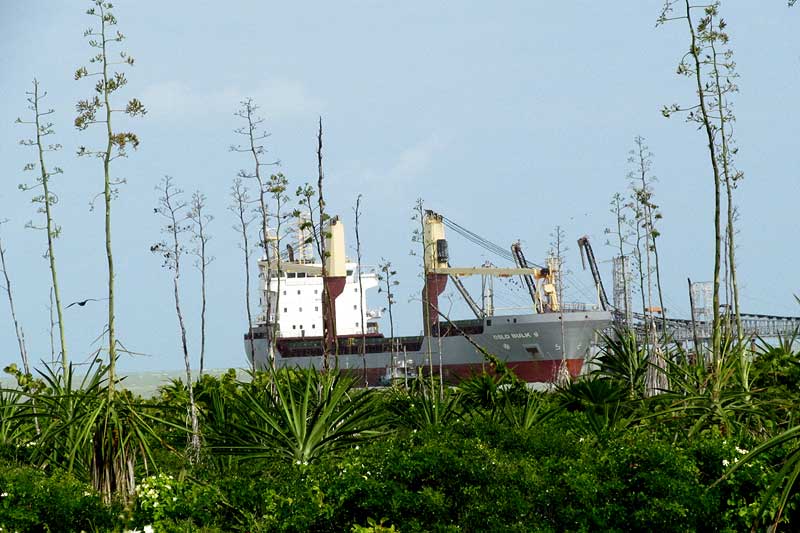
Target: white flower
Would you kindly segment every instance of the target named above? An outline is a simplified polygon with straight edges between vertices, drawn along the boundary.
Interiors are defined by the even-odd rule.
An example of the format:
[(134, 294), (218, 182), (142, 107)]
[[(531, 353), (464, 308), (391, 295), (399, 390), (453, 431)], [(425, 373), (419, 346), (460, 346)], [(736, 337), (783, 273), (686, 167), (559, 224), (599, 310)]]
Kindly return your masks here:
[(154, 533), (154, 529), (152, 525), (145, 525), (143, 529), (143, 533)]
[(0, 497), (7, 497), (8, 495), (8, 493), (6, 492), (2, 492), (4, 493), (0, 493)]
[(738, 447), (738, 446), (734, 448), (738, 453), (743, 455), (748, 453), (748, 451), (744, 449)]
[(360, 446), (359, 448), (359, 445), (356, 445), (355, 448), (355, 450), (359, 450)]
[(730, 463), (727, 459), (723, 459), (722, 462), (723, 467), (728, 467)]

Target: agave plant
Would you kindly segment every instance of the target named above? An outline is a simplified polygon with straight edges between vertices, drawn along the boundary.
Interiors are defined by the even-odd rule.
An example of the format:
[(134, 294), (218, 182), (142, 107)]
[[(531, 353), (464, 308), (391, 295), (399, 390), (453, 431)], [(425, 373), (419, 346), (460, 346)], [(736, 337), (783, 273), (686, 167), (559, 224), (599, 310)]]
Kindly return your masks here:
[(20, 415), (29, 407), (24, 404), (22, 391), (13, 389), (0, 390), (0, 446), (14, 448), (32, 441), (35, 435), (35, 431), (33, 431), (33, 424), (20, 423)]
[(505, 395), (499, 412), (501, 419), (507, 424), (513, 428), (527, 431), (533, 429), (536, 425), (547, 417), (549, 413), (543, 410), (545, 404), (542, 399), (541, 393), (531, 391), (527, 391), (522, 402), (514, 401), (510, 395)]
[(745, 352), (747, 346), (723, 341), (723, 353), (708, 364), (696, 364), (680, 359), (667, 361), (667, 371), (669, 390), (658, 399), (659, 404), (667, 407), (651, 416), (668, 415), (670, 420), (688, 423), (690, 436), (710, 427), (717, 427), (724, 434), (729, 435), (747, 433), (757, 436), (764, 434), (770, 416), (767, 409), (768, 403), (757, 391), (752, 389), (749, 374), (750, 361)]
[(753, 374), (754, 383), (758, 386), (775, 388), (788, 395), (792, 393), (796, 394), (800, 380), (800, 353), (796, 348), (798, 340), (800, 340), (800, 332), (794, 330), (792, 334), (781, 337), (773, 344), (768, 342), (763, 339), (759, 339), (754, 362)]
[(336, 371), (321, 373), (311, 369), (297, 372), (275, 371), (272, 376), (272, 387), (240, 383), (241, 393), (231, 397), (218, 390), (208, 390), (206, 429), (212, 451), (223, 454), (237, 455), (249, 459), (281, 457), (292, 462), (307, 463), (324, 456), (334, 454), (357, 443), (380, 436), (383, 432), (383, 420), (378, 411), (373, 390), (356, 389), (356, 379)]
[(52, 466), (59, 467), (91, 483), (107, 502), (116, 496), (128, 501), (135, 488), (136, 454), (141, 454), (150, 467), (157, 468), (150, 443), (155, 441), (168, 448), (154, 428), (159, 423), (181, 429), (171, 422), (150, 413), (148, 406), (137, 400), (127, 391), (116, 388), (109, 393), (108, 368), (95, 360), (78, 384), (72, 364), (64, 374), (48, 366), (40, 374), (45, 387), (29, 393), (29, 404), (37, 407), (24, 413), (24, 417), (41, 420), (41, 431), (32, 450), (32, 461), (41, 467)]
[(394, 389), (390, 392), (391, 398), (389, 406), (393, 424), (397, 427), (420, 430), (434, 426), (446, 425), (463, 413), (462, 401), (463, 393), (457, 389), (446, 387), (440, 387), (432, 378), (420, 377), (413, 381), (408, 389)]
[(589, 376), (585, 378), (557, 389), (557, 396), (560, 401), (560, 408), (575, 412), (580, 412), (583, 416), (576, 418), (572, 430), (577, 433), (594, 437), (599, 441), (605, 440), (611, 434), (626, 427), (633, 421), (634, 403), (627, 399), (628, 390), (622, 382), (599, 376)]
[(596, 366), (595, 374), (624, 384), (629, 398), (641, 398), (644, 394), (646, 376), (648, 367), (647, 352), (644, 346), (640, 344), (634, 331), (629, 328), (618, 328), (608, 333), (601, 333), (600, 351), (594, 362)]

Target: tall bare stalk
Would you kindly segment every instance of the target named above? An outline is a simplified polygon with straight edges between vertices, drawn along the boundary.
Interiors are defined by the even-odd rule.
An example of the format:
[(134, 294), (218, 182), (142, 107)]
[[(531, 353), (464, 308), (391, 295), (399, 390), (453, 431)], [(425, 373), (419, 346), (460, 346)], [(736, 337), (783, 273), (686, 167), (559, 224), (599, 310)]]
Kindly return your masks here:
[(400, 284), (395, 278), (397, 272), (392, 269), (392, 263), (383, 258), (379, 267), (378, 281), (384, 283), (386, 287), (380, 287), (378, 292), (386, 292), (387, 308), (389, 316), (390, 334), (390, 376), (393, 376), (395, 365), (395, 343), (393, 313), (393, 306), (396, 302), (392, 288)]
[(108, 278), (108, 308), (109, 396), (113, 395), (116, 378), (117, 347), (115, 313), (115, 282), (114, 259), (112, 251), (112, 237), (111, 214), (112, 200), (123, 180), (112, 177), (111, 162), (121, 157), (126, 157), (128, 144), (136, 148), (140, 145), (138, 136), (131, 132), (114, 132), (112, 117), (119, 112), (132, 117), (145, 115), (146, 111), (142, 103), (136, 98), (131, 99), (124, 108), (112, 108), (111, 96), (128, 83), (124, 73), (110, 70), (119, 65), (133, 66), (135, 60), (125, 52), (119, 52), (119, 61), (114, 61), (109, 54), (111, 46), (124, 40), (124, 35), (118, 31), (112, 32), (118, 21), (111, 11), (113, 4), (100, 0), (92, 0), (93, 6), (85, 12), (99, 23), (99, 31), (90, 28), (84, 32), (89, 44), (97, 53), (88, 62), (94, 66), (91, 72), (84, 66), (77, 69), (75, 79), (98, 77), (93, 96), (76, 103), (77, 116), (74, 123), (79, 130), (86, 130), (90, 125), (101, 124), (105, 125), (105, 148), (94, 150), (81, 146), (78, 151), (78, 156), (89, 156), (101, 159), (103, 167), (103, 196), (105, 212), (105, 243)]
[(249, 207), (252, 202), (241, 178), (236, 177), (231, 188), (231, 197), (232, 201), (228, 208), (236, 216), (237, 224), (233, 227), (241, 235), (240, 248), (243, 253), (243, 264), (245, 276), (245, 303), (248, 325), (251, 368), (255, 370), (255, 352), (253, 334), (252, 330), (253, 326), (250, 290), (251, 286), (250, 273), (250, 262), (251, 248), (249, 242), (249, 227), (256, 217), (251, 214)]
[[(321, 220), (318, 225), (315, 221), (315, 213), (316, 209), (314, 200), (316, 192), (313, 186), (306, 182), (302, 186), (298, 186), (295, 192), (295, 196), (297, 197), (298, 205), (292, 214), (297, 220), (299, 230), (302, 236), (308, 231), (308, 237), (299, 245), (304, 246), (311, 244), (313, 245), (312, 257), (316, 252), (319, 255), (322, 251), (323, 230)], [(323, 355), (323, 369), (327, 370), (330, 366), (328, 361), (329, 351), (325, 337), (324, 319), (326, 310), (325, 305), (324, 276), (323, 278), (323, 293), (321, 297), (321, 301), (323, 308), (323, 334), (321, 343), (321, 347)], [(320, 260), (324, 269), (324, 256), (320, 255)]]
[(358, 194), (354, 209), (355, 221), (356, 252), (357, 256), (357, 268), (359, 295), (360, 318), (361, 334), (361, 342), (360, 351), (362, 359), (364, 387), (368, 385), (366, 358), (366, 346), (364, 296), (362, 273), (362, 252), (360, 236), (360, 227), (361, 203), (362, 195)]
[[(0, 235), (0, 265), (4, 278), (4, 287), (9, 305), (14, 326), (20, 355), (24, 371), (26, 375), (30, 374), (30, 368), (24, 334), (17, 317), (13, 295), (13, 291), (6, 261), (5, 250), (2, 243), (2, 238)], [(8, 221), (4, 220), (0, 222), (0, 225)]]
[[(323, 164), (323, 135), (322, 118), (319, 116), (317, 139), (317, 158), (318, 168), (317, 197), (318, 211), (320, 223), (319, 232), (320, 236), (317, 242), (318, 249), (322, 265), (322, 277), (324, 281), (327, 276), (326, 265), (327, 252), (325, 248), (327, 233), (325, 230), (325, 223), (329, 218), (325, 212), (325, 203), (323, 195), (323, 183), (324, 179)], [(326, 285), (323, 285), (323, 306), (326, 312), (325, 317), (331, 317), (335, 315), (334, 301), (331, 297)], [(329, 368), (328, 356), (329, 348), (327, 341), (323, 343), (324, 347), (323, 352), (323, 366), (325, 369)], [(338, 343), (334, 337), (334, 346), (335, 368), (338, 368)], [(328, 320), (323, 321), (324, 335), (327, 337)]]
[(83, 33), (96, 54), (88, 60), (93, 70), (83, 66), (76, 70), (74, 79), (97, 78), (92, 96), (76, 103), (77, 116), (73, 122), (80, 131), (97, 124), (103, 125), (105, 146), (94, 150), (81, 145), (77, 155), (99, 158), (102, 162), (105, 240), (105, 246), (108, 280), (108, 370), (108, 383), (105, 391), (107, 398), (100, 416), (92, 429), (91, 470), (93, 485), (107, 503), (116, 495), (129, 502), (135, 490), (134, 468), (136, 448), (134, 442), (141, 442), (141, 434), (133, 432), (119, 417), (120, 409), (127, 409), (126, 399), (115, 394), (117, 378), (116, 365), (118, 355), (115, 314), (115, 279), (111, 217), (112, 201), (124, 180), (112, 176), (111, 162), (126, 155), (128, 146), (139, 147), (139, 138), (133, 132), (115, 131), (111, 119), (121, 112), (133, 118), (147, 113), (142, 103), (134, 97), (122, 108), (112, 107), (111, 97), (128, 83), (124, 73), (115, 70), (117, 66), (134, 64), (133, 58), (121, 50), (117, 61), (110, 55), (112, 47), (124, 40), (123, 34), (114, 30), (117, 20), (112, 11), (112, 4), (103, 0), (93, 0), (86, 13), (99, 24), (99, 31), (91, 28)]
[[(631, 311), (627, 296), (629, 290), (626, 268), (626, 256), (624, 247), (629, 244), (628, 240), (631, 236), (631, 231), (628, 222), (626, 212), (628, 208), (624, 203), (623, 197), (620, 193), (616, 193), (612, 196), (610, 213), (615, 214), (616, 230), (606, 229), (606, 234), (612, 234), (616, 237), (614, 245), (617, 249), (621, 261), (623, 289), (624, 319), (629, 324), (631, 317)], [(607, 244), (612, 244), (609, 240)]]
[[(654, 202), (654, 189), (653, 184), (658, 180), (652, 173), (653, 154), (646, 145), (643, 137), (637, 136), (634, 140), (635, 146), (631, 159), (636, 169), (630, 176), (632, 180), (632, 187), (635, 198), (637, 223), (642, 226), (645, 242), (647, 290), (648, 306), (653, 307), (652, 300), (652, 275), (655, 274), (657, 291), (662, 325), (662, 342), (666, 342), (666, 320), (661, 279), (657, 240), (660, 234), (655, 224), (663, 218), (658, 206)], [(654, 322), (652, 309), (649, 313), (651, 322)]]
[[(264, 174), (263, 167), (278, 165), (278, 161), (264, 162), (267, 152), (263, 141), (271, 135), (263, 129), (264, 119), (258, 115), (258, 107), (251, 97), (240, 102), (240, 109), (236, 112), (237, 116), (245, 121), (245, 125), (233, 131), (237, 134), (245, 138), (242, 145), (231, 145), (230, 151), (249, 154), (252, 159), (252, 169), (241, 169), (238, 174), (240, 178), (253, 180), (257, 183), (258, 189), (257, 203), (260, 226), (260, 242), (267, 266), (266, 281), (270, 280), (274, 269), (271, 264), (272, 260), (272, 252), (269, 242), (269, 214), (267, 196), (269, 194), (268, 177)], [(275, 361), (275, 327), (270, 319), (273, 315), (273, 302), (267, 297), (266, 306), (268, 353), (270, 368), (274, 369)]]
[[(648, 310), (646, 284), (645, 280), (646, 274), (646, 270), (644, 258), (643, 245), (644, 234), (642, 226), (640, 222), (642, 215), (642, 208), (635, 193), (630, 196), (629, 202), (625, 205), (631, 210), (633, 216), (630, 222), (634, 239), (632, 249), (634, 257), (636, 269), (639, 279), (639, 291), (641, 299), (641, 306), (643, 315), (647, 318)], [(648, 336), (648, 325), (649, 321), (645, 320), (645, 336)]]
[[(429, 289), (427, 281), (427, 268), (425, 264), (425, 258), (428, 246), (435, 246), (435, 243), (430, 243), (426, 242), (425, 233), (425, 212), (422, 198), (417, 198), (413, 210), (412, 220), (417, 222), (420, 226), (412, 231), (412, 242), (420, 243), (421, 249), (421, 253), (423, 273), (423, 332), (427, 338), (425, 340), (427, 347), (427, 354), (431, 384), (431, 391), (433, 388), (434, 372), (433, 365), (433, 356), (431, 342), (434, 335), (439, 335), (440, 331), (434, 332), (430, 326), (431, 321)], [(443, 383), (439, 382), (440, 397), (443, 397)], [(412, 250), (411, 254), (415, 256), (416, 252)]]
[(34, 196), (32, 202), (41, 205), (37, 210), (45, 216), (45, 223), (43, 227), (37, 225), (32, 221), (28, 223), (28, 227), (45, 230), (47, 237), (47, 251), (45, 255), (49, 260), (49, 267), (51, 275), (52, 288), (58, 320), (62, 374), (66, 375), (68, 368), (68, 359), (65, 335), (65, 328), (57, 274), (54, 241), (60, 234), (61, 228), (55, 223), (52, 210), (54, 205), (58, 202), (58, 197), (50, 190), (50, 179), (54, 176), (62, 173), (62, 169), (57, 166), (48, 171), (45, 161), (45, 153), (57, 151), (61, 148), (60, 144), (45, 143), (46, 137), (54, 134), (53, 123), (47, 120), (48, 115), (54, 114), (54, 109), (43, 109), (39, 106), (47, 93), (40, 90), (39, 82), (34, 78), (33, 83), (33, 91), (26, 92), (29, 110), (33, 111), (33, 120), (27, 121), (17, 118), (16, 123), (33, 125), (36, 133), (35, 138), (21, 140), (20, 144), (36, 148), (38, 162), (25, 164), (24, 170), (29, 171), (39, 170), (38, 175), (34, 183), (30, 184), (20, 184), (19, 188), (24, 191), (37, 191), (41, 188), (41, 193)]
[(196, 257), (195, 265), (201, 274), (201, 324), (200, 343), (199, 376), (203, 375), (204, 369), (206, 334), (206, 310), (207, 306), (206, 289), (206, 281), (207, 267), (215, 260), (214, 256), (207, 253), (207, 245), (211, 238), (207, 232), (207, 226), (212, 222), (214, 217), (205, 212), (206, 204), (206, 197), (197, 190), (192, 196), (188, 217), (191, 221), (190, 229), (195, 246), (191, 251)]
[(56, 364), (55, 341), (54, 335), (56, 320), (53, 313), (54, 305), (54, 300), (53, 291), (52, 286), (49, 292), (49, 302), (48, 306), (49, 324), (48, 332), (49, 334), (49, 341), (51, 356), (50, 360), (50, 364)]
[(555, 377), (556, 383), (561, 386), (566, 385), (571, 382), (571, 377), (567, 363), (565, 326), (564, 319), (563, 278), (564, 273), (563, 269), (564, 255), (567, 250), (563, 243), (565, 236), (563, 229), (559, 226), (556, 226), (551, 234), (551, 245), (550, 254), (555, 260), (558, 271), (557, 284), (556, 289), (559, 302), (559, 314), (561, 341), (561, 361)]
[(284, 212), (284, 207), (289, 201), (286, 191), (288, 187), (288, 180), (281, 172), (270, 176), (267, 186), (267, 190), (274, 202), (274, 211), (273, 215), (275, 235), (273, 239), (274, 243), (274, 260), (275, 266), (274, 271), (277, 273), (275, 299), (273, 306), (275, 315), (273, 320), (268, 320), (268, 326), (271, 330), (270, 337), (271, 346), (269, 347), (270, 353), (275, 353), (277, 348), (277, 340), (279, 333), (280, 300), (282, 292), (283, 267), (282, 263), (281, 246), (284, 235), (283, 222), (287, 215)]
[[(677, 104), (665, 106), (662, 112), (666, 118), (677, 112), (685, 112), (689, 122), (695, 123), (704, 131), (714, 185), (714, 234), (715, 242), (713, 288), (712, 357), (716, 367), (720, 365), (722, 332), (720, 310), (720, 279), (723, 239), (721, 216), (722, 207), (721, 191), (723, 184), (732, 189), (735, 182), (742, 175), (733, 169), (731, 159), (737, 150), (731, 146), (730, 126), (734, 119), (726, 96), (737, 90), (735, 67), (730, 49), (719, 54), (717, 47), (727, 45), (729, 40), (724, 20), (719, 17), (719, 2), (715, 1), (708, 5), (691, 5), (689, 0), (681, 1), (681, 15), (673, 16), (674, 7), (678, 4), (678, 0), (666, 0), (658, 24), (676, 20), (685, 20), (689, 32), (690, 42), (689, 49), (678, 64), (678, 74), (693, 78), (696, 88), (697, 104), (684, 107)], [(702, 14), (695, 26), (693, 15), (696, 10), (702, 10)], [(729, 261), (733, 251), (733, 239), (727, 244)], [(729, 228), (733, 222), (733, 215), (730, 211), (728, 221)], [(732, 211), (732, 199), (727, 210)], [(738, 288), (733, 297), (738, 300)]]
[(157, 188), (161, 193), (158, 206), (154, 211), (166, 220), (165, 224), (162, 230), (167, 236), (167, 240), (162, 240), (151, 246), (151, 252), (161, 255), (164, 261), (162, 266), (172, 271), (174, 304), (179, 325), (182, 352), (184, 357), (186, 379), (189, 398), (189, 415), (191, 426), (190, 451), (190, 460), (195, 461), (199, 458), (200, 444), (200, 437), (198, 415), (194, 397), (192, 372), (185, 324), (180, 302), (179, 282), (180, 278), (180, 260), (185, 248), (180, 241), (180, 235), (190, 229), (187, 223), (189, 216), (186, 211), (188, 206), (181, 198), (183, 191), (174, 187), (171, 176), (165, 176)]
[[(326, 263), (327, 253), (325, 247), (325, 240), (329, 233), (325, 229), (325, 224), (330, 217), (325, 213), (325, 203), (322, 190), (324, 178), (323, 163), (323, 134), (321, 116), (318, 125), (316, 154), (318, 170), (317, 189), (307, 183), (298, 187), (295, 194), (298, 199), (299, 207), (293, 214), (298, 220), (301, 231), (309, 231), (310, 235), (304, 244), (313, 243), (321, 262), (323, 283), (322, 301), (323, 313), (323, 337), (322, 342), (323, 364), (323, 370), (330, 369), (330, 348), (327, 341), (327, 333), (328, 323), (325, 317), (329, 317), (335, 312), (335, 308), (325, 285), (324, 281), (327, 275)], [(338, 369), (338, 342), (334, 342), (335, 360), (335, 365)], [(318, 225), (314, 221), (314, 216), (315, 210), (318, 214)], [(313, 204), (316, 197), (316, 206)]]

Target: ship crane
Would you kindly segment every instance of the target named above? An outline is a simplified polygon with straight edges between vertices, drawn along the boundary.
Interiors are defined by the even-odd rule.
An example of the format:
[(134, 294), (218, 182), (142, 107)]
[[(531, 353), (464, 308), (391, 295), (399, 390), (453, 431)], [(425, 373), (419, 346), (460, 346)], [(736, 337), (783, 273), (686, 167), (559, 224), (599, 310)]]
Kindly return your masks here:
[[(521, 277), (527, 288), (531, 298), (534, 308), (538, 312), (543, 312), (543, 308), (536, 286), (533, 275), (526, 274), (521, 276)], [(515, 264), (519, 267), (527, 267), (528, 263), (525, 258), (521, 247), (521, 243), (518, 241), (511, 245), (511, 248)]]
[(464, 299), (470, 309), (477, 319), (481, 319), (485, 318), (485, 313), (477, 304), (459, 278), (450, 274), (449, 278), (458, 291)]
[[(508, 268), (482, 266), (478, 267), (454, 267), (449, 264), (448, 244), (445, 235), (444, 216), (427, 209), (423, 222), (425, 285), (422, 296), (426, 335), (438, 333), (438, 297), (444, 290), (448, 279), (474, 275), (483, 275), (503, 277), (520, 276), (530, 276), (534, 279), (545, 279), (543, 288), (544, 296), (537, 299), (542, 302), (541, 309), (546, 312), (558, 312), (560, 307), (555, 288), (554, 280), (557, 273), (554, 268), (530, 268), (523, 266)], [(461, 292), (462, 287), (456, 284), (456, 288)], [(469, 305), (472, 298), (466, 298)]]
[(602, 281), (597, 264), (588, 236), (585, 235), (578, 239), (578, 244), (581, 254), (582, 265), (584, 270), (586, 269), (586, 262), (588, 262), (594, 281), (598, 295), (599, 303), (603, 311), (609, 310), (610, 306)]

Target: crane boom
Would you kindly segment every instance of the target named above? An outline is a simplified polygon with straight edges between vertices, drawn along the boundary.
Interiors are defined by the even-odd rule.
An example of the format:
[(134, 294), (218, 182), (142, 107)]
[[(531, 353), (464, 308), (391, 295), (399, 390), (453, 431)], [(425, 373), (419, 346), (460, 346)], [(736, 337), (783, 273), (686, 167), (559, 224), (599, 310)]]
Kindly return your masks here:
[(602, 281), (597, 264), (588, 236), (586, 235), (578, 239), (578, 245), (581, 252), (581, 258), (584, 271), (586, 267), (586, 262), (588, 262), (594, 281), (597, 290), (601, 308), (604, 310), (608, 310), (610, 306)]
[[(531, 298), (535, 310), (541, 312), (534, 279), (530, 274), (522, 274), (521, 277), (527, 288)], [(521, 248), (521, 243), (518, 241), (511, 245), (512, 254), (516, 265), (521, 268), (526, 268), (528, 265)]]
[(483, 319), (484, 315), (482, 311), (464, 286), (460, 279), (456, 276), (450, 274), (450, 279), (458, 291), (464, 299), (470, 309), (475, 316), (479, 319)]

